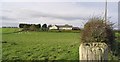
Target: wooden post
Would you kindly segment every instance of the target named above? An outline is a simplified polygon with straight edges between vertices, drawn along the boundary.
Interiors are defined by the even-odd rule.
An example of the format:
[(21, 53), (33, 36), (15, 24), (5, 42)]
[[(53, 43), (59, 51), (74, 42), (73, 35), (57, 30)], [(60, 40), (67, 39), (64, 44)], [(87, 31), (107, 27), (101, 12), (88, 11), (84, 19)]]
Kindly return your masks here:
[(80, 62), (107, 62), (104, 60), (108, 60), (108, 47), (106, 43), (102, 43), (98, 42), (99, 43), (95, 42), (97, 43), (82, 43), (79, 48), (79, 58)]

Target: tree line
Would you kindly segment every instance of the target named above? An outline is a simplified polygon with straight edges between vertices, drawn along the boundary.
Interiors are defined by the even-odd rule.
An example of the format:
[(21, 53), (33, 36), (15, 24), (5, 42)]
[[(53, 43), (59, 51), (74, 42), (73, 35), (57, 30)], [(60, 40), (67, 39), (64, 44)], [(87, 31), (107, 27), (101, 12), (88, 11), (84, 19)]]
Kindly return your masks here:
[(47, 24), (42, 24), (44, 25), (38, 24), (19, 24), (19, 28), (23, 28), (22, 31), (38, 31), (42, 30), (43, 31), (47, 31), (48, 29)]

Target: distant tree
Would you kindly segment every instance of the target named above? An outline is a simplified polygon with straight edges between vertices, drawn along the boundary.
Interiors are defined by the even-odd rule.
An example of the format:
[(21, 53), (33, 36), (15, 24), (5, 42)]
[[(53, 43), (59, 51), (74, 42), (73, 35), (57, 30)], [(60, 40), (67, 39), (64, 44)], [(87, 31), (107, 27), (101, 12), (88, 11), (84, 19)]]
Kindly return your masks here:
[(25, 24), (29, 27), (33, 24)]
[(41, 28), (41, 24), (38, 24), (38, 27)]
[(19, 24), (19, 28), (24, 28), (21, 30), (26, 31), (36, 31), (40, 30), (41, 26), (41, 24), (36, 25), (34, 24)]
[(48, 24), (43, 24), (42, 26), (42, 30), (45, 31), (47, 31), (48, 30), (47, 25)]
[(24, 24), (19, 24), (19, 28), (23, 28), (24, 26)]
[(27, 24), (24, 24), (23, 29), (21, 30), (26, 31), (30, 30), (29, 29), (29, 26), (28, 28)]
[(39, 29), (34, 25), (36, 24), (32, 24), (29, 29), (31, 31), (37, 31)]
[(51, 26), (52, 28), (52, 25), (48, 25), (48, 30)]

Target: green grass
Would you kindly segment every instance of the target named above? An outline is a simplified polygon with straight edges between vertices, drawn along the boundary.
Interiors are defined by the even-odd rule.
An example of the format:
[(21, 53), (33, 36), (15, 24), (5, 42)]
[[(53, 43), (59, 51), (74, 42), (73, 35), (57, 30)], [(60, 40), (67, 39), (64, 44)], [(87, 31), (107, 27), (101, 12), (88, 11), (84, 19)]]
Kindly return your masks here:
[(2, 59), (2, 29), (0, 29), (0, 62)]
[[(15, 32), (20, 30), (17, 28), (3, 28), (2, 31), (2, 59), (5, 60), (79, 60), (79, 56), (77, 55), (79, 55), (78, 51), (80, 43), (80, 33), (70, 32), (23, 32), (17, 33)], [(116, 33), (116, 37), (118, 37), (120, 36), (120, 33)], [(111, 58), (116, 59), (116, 57), (111, 57), (112, 56), (114, 55), (112, 55), (110, 56), (110, 60)], [(117, 41), (120, 42), (118, 38)], [(120, 53), (118, 56), (120, 57)]]
[(56, 33), (54, 32), (28, 32), (16, 33), (12, 33), (13, 30), (13, 32), (19, 30), (17, 29), (11, 29), (13, 28), (9, 29), (5, 28), (1, 31), (3, 31), (2, 37), (3, 43), (3, 58), (1, 59), (8, 60), (12, 60), (16, 59), (21, 60), (34, 60), (32, 59), (37, 60), (78, 60), (79, 58), (78, 54), (78, 50), (80, 43), (80, 33), (72, 33), (68, 32), (70, 33), (64, 32), (65, 33), (59, 32), (61, 33), (57, 32)]

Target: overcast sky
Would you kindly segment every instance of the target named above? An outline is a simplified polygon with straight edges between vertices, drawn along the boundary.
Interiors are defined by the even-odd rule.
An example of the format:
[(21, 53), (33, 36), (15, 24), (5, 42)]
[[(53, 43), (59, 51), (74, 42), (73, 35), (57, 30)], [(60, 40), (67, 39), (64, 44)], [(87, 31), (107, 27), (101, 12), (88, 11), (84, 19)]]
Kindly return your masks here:
[[(87, 22), (90, 17), (97, 16), (104, 16), (104, 4), (105, 6), (104, 0), (100, 0), (94, 1), (90, 0), (92, 1), (90, 2), (86, 0), (82, 1), (84, 0), (79, 1), (79, 0), (74, 1), (72, 0), (63, 0), (65, 1), (60, 0), (60, 2), (57, 1), (59, 0), (40, 0), (38, 1), (40, 2), (36, 2), (39, 0), (33, 0), (29, 0), (29, 3), (28, 0), (5, 0), (0, 3), (2, 3), (1, 6), (0, 12), (1, 12), (0, 16), (2, 20), (1, 19), (0, 24), (2, 21), (2, 26), (18, 26), (20, 22), (21, 23), (29, 23), (42, 24), (46, 23), (47, 24), (57, 24), (62, 25), (67, 24), (80, 27), (83, 27), (86, 22)], [(108, 17), (112, 17), (110, 19), (111, 22), (115, 23), (115, 27), (117, 27), (118, 21), (118, 3), (117, 1), (119, 0), (109, 0), (110, 2), (108, 4)]]

